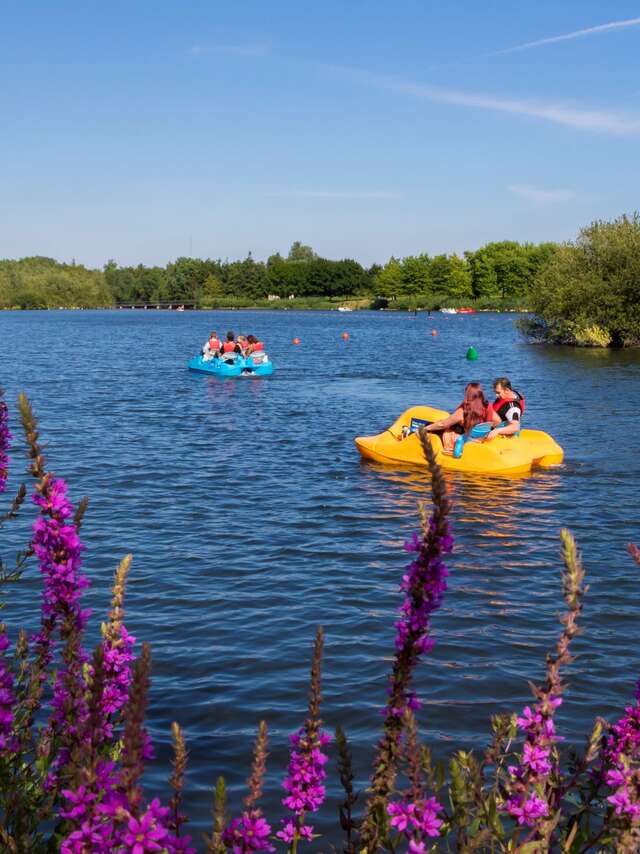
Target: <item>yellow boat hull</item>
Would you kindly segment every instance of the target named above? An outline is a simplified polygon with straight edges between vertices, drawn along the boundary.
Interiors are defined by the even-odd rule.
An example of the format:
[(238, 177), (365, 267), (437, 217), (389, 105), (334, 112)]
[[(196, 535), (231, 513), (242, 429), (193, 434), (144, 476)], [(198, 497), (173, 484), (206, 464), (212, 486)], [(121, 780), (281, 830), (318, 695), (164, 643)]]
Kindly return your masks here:
[[(535, 466), (547, 468), (562, 464), (564, 454), (563, 449), (546, 433), (536, 430), (523, 429), (517, 437), (498, 437), (488, 442), (466, 442), (460, 459), (444, 453), (440, 437), (432, 432), (429, 436), (438, 463), (444, 469), (484, 475), (513, 475), (527, 473)], [(432, 422), (447, 417), (449, 412), (426, 406), (415, 406), (405, 411), (390, 428), (375, 436), (355, 438), (355, 444), (364, 459), (387, 464), (426, 465), (419, 437), (415, 431), (403, 438), (403, 427), (409, 429), (413, 418)]]

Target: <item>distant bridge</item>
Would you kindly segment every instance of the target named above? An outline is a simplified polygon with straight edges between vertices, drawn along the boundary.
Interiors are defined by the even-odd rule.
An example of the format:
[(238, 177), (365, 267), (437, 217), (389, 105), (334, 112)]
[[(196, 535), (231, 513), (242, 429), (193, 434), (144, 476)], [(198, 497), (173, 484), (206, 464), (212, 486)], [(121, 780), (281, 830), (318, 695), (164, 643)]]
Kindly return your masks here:
[(198, 307), (195, 301), (177, 301), (173, 302), (149, 302), (145, 303), (123, 302), (118, 302), (115, 308), (122, 309), (160, 310), (175, 310), (179, 311), (188, 310), (194, 310)]

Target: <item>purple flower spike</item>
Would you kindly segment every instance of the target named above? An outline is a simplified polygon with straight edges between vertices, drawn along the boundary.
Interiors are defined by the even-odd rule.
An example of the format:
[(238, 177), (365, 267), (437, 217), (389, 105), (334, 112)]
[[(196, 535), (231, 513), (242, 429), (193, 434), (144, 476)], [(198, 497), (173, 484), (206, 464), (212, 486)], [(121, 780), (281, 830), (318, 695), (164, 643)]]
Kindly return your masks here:
[(624, 716), (612, 726), (607, 737), (604, 754), (605, 770), (605, 782), (615, 792), (606, 799), (615, 809), (616, 814), (634, 819), (640, 816), (640, 699), (636, 699), (636, 704), (626, 707)]
[(282, 785), (288, 794), (281, 802), (295, 815), (295, 819), (283, 819), (283, 826), (275, 835), (289, 844), (293, 842), (297, 831), (298, 838), (311, 840), (313, 832), (313, 828), (303, 823), (304, 815), (309, 812), (317, 812), (325, 798), (325, 788), (322, 781), (327, 777), (324, 767), (329, 757), (320, 749), (330, 741), (330, 736), (321, 730), (311, 735), (305, 727), (290, 736), (293, 747), (288, 768), (288, 775)]
[[(379, 815), (389, 809), (389, 799), (393, 791), (401, 753), (402, 734), (406, 722), (420, 705), (412, 686), (414, 670), (424, 655), (432, 649), (434, 641), (431, 635), (431, 616), (441, 605), (447, 586), (448, 570), (443, 560), (444, 555), (452, 551), (454, 543), (447, 519), (451, 507), (447, 494), (447, 488), (427, 434), (421, 431), (420, 437), (426, 461), (431, 472), (433, 511), (429, 518), (421, 507), (421, 531), (414, 534), (405, 544), (405, 550), (414, 557), (406, 568), (400, 587), (404, 597), (396, 623), (395, 654), (389, 682), (388, 698), (384, 711), (385, 718), (384, 731), (377, 749), (370, 795), (361, 828), (360, 847), (372, 851), (377, 850), (382, 842)], [(425, 822), (419, 833), (430, 836), (429, 830), (437, 831), (442, 822), (437, 816), (440, 806), (434, 811), (427, 807), (427, 803), (414, 796), (416, 810), (425, 810)], [(420, 850), (421, 838), (410, 836), (416, 851)], [(409, 818), (393, 813), (393, 817), (402, 823)]]
[(81, 556), (84, 547), (79, 538), (75, 524), (66, 522), (73, 514), (73, 507), (66, 496), (67, 487), (62, 478), (47, 482), (43, 493), (35, 492), (33, 502), (41, 508), (41, 514), (34, 524), (32, 544), (40, 565), (40, 570), (45, 580), (42, 610), (44, 620), (50, 620), (66, 632), (83, 631), (90, 612), (81, 610), (80, 601), (83, 591), (89, 584), (88, 579), (80, 574)]
[(17, 751), (17, 742), (12, 736), (14, 697), (14, 681), (13, 676), (5, 662), (5, 653), (9, 647), (9, 642), (4, 624), (0, 623), (0, 755)]
[(51, 732), (61, 735), (61, 745), (52, 767), (47, 785), (54, 785), (57, 770), (68, 762), (70, 745), (81, 743), (86, 733), (89, 716), (85, 668), (88, 658), (80, 642), (90, 613), (81, 607), (81, 598), (90, 581), (80, 572), (83, 545), (79, 538), (76, 524), (70, 520), (73, 515), (73, 506), (67, 497), (67, 487), (65, 481), (44, 475), (32, 500), (40, 509), (40, 515), (33, 525), (32, 547), (39, 561), (39, 569), (45, 580), (42, 598), (42, 628), (36, 639), (40, 661), (46, 666), (53, 657), (54, 634), (57, 629), (64, 646), (62, 653), (63, 664), (57, 671), (54, 683), (52, 705), (53, 712), (49, 724)]
[(8, 463), (9, 461), (7, 452), (10, 446), (10, 441), (12, 437), (8, 427), (8, 408), (3, 399), (3, 391), (0, 389), (0, 493), (5, 492), (8, 475)]
[(326, 777), (325, 765), (329, 759), (322, 749), (331, 741), (331, 737), (321, 729), (320, 710), (320, 686), (323, 633), (319, 627), (316, 637), (312, 662), (308, 717), (303, 727), (289, 737), (292, 746), (287, 776), (282, 784), (288, 795), (281, 801), (294, 815), (282, 820), (282, 827), (275, 835), (290, 846), (289, 851), (296, 851), (299, 840), (311, 841), (313, 837), (313, 827), (304, 823), (306, 814), (317, 811), (325, 800), (325, 789), (323, 782)]
[(547, 677), (543, 686), (532, 688), (537, 701), (532, 707), (526, 706), (515, 720), (517, 727), (524, 735), (524, 744), (518, 764), (508, 768), (510, 778), (507, 783), (508, 795), (498, 808), (508, 813), (517, 823), (540, 830), (540, 826), (558, 807), (558, 787), (555, 783), (561, 775), (556, 743), (562, 740), (556, 733), (554, 717), (556, 711), (562, 703), (562, 693), (564, 686), (560, 676), (561, 667), (573, 661), (569, 649), (571, 640), (578, 632), (577, 622), (582, 610), (581, 602), (584, 591), (584, 572), (574, 540), (567, 530), (563, 530), (561, 534), (562, 550), (565, 567), (563, 574), (564, 598), (568, 608), (561, 620), (563, 628), (557, 640), (555, 654), (550, 654), (547, 659)]

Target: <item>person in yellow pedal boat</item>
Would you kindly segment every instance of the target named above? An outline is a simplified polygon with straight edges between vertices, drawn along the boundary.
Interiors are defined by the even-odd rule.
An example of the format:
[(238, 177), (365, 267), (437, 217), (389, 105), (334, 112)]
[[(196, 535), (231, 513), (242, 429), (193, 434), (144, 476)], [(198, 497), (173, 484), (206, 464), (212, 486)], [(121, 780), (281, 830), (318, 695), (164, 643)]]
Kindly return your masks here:
[(457, 440), (462, 435), (469, 435), (470, 431), (478, 424), (487, 422), (499, 423), (500, 419), (494, 412), (492, 404), (486, 399), (480, 382), (472, 382), (466, 386), (462, 403), (458, 406), (450, 416), (427, 425), (425, 429), (429, 432), (441, 432), (444, 453), (452, 454)]
[(521, 422), (525, 407), (525, 401), (524, 396), (512, 388), (511, 382), (508, 377), (500, 377), (495, 380), (493, 386), (497, 397), (492, 406), (493, 410), (493, 421), (496, 425), (487, 435), (483, 441), (489, 441), (498, 436), (510, 436), (519, 432), (521, 428)]

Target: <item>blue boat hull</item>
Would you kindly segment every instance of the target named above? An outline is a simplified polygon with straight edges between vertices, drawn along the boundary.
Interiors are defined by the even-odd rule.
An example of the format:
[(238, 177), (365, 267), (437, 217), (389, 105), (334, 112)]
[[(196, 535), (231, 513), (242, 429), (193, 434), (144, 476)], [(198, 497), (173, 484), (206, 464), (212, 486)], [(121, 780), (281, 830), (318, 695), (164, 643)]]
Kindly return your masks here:
[(201, 356), (196, 356), (189, 361), (188, 368), (191, 370), (221, 377), (258, 376), (267, 376), (273, 374), (273, 365), (271, 361), (268, 361), (255, 365), (251, 357), (246, 358), (238, 357), (232, 362), (226, 362), (217, 358), (206, 360)]

